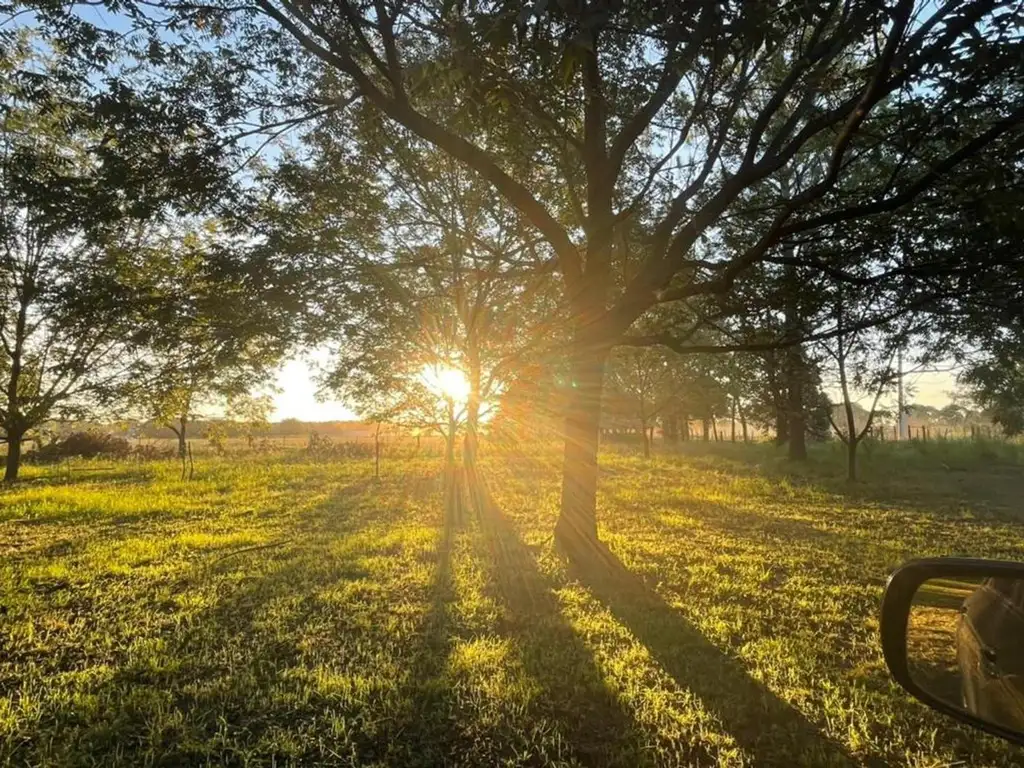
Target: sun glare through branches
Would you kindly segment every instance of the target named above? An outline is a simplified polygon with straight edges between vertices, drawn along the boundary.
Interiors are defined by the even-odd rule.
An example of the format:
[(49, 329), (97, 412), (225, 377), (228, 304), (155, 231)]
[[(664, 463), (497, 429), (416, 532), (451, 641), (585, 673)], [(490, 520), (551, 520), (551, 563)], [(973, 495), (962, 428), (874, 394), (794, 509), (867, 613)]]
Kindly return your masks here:
[(457, 368), (441, 365), (426, 365), (421, 372), (421, 378), (428, 389), (442, 399), (451, 401), (459, 405), (464, 405), (469, 398), (471, 387), (468, 379), (465, 373)]

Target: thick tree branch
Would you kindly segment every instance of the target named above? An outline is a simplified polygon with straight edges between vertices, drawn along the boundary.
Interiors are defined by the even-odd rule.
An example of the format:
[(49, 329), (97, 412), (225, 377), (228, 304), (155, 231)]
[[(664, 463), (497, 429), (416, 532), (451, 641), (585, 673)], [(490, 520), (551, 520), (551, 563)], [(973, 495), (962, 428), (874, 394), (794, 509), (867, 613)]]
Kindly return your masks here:
[[(346, 47), (339, 47), (336, 39), (325, 37), (326, 46), (315, 39), (302, 27), (268, 0), (255, 0), (260, 8), (289, 32), (304, 49), (351, 77), (360, 91), (389, 117), (467, 165), (488, 181), (544, 235), (556, 253), (563, 276), (569, 289), (574, 290), (579, 281), (582, 270), (579, 253), (564, 228), (530, 192), (501, 169), (493, 157), (479, 147), (445, 128), (416, 110), (408, 103), (385, 94), (356, 62)], [(346, 6), (345, 0), (337, 0)]]

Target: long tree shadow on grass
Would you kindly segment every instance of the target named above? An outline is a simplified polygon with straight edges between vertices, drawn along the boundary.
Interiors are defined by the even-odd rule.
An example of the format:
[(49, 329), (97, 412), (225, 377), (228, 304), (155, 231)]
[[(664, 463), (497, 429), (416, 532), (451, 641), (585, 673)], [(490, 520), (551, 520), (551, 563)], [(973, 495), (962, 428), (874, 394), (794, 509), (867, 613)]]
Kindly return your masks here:
[(430, 603), (418, 633), (419, 641), (408, 657), (409, 675), (404, 684), (399, 698), (403, 701), (403, 712), (397, 720), (395, 731), (404, 735), (400, 743), (394, 741), (389, 759), (393, 761), (400, 760), (403, 764), (444, 762), (451, 758), (453, 735), (449, 727), (455, 708), (451, 691), (442, 678), (451, 643), (448, 610), (455, 596), (455, 587), (452, 576), (452, 551), (455, 539), (465, 524), (465, 499), (457, 475), (452, 471), (446, 471), (442, 477), (444, 503), (443, 518), (437, 544), (435, 568), (430, 590)]
[(843, 746), (828, 738), (798, 710), (751, 676), (740, 661), (715, 646), (702, 633), (624, 566), (605, 545), (598, 543), (589, 552), (571, 557), (570, 572), (638, 639), (679, 686), (692, 692), (720, 721), (724, 730), (760, 765), (848, 765), (853, 761)]
[(480, 475), (472, 470), (467, 475), (468, 494), (482, 531), (483, 559), (489, 564), (492, 589), (506, 609), (503, 630), (516, 640), (524, 670), (543, 688), (543, 698), (538, 704), (545, 716), (559, 723), (577, 758), (587, 765), (610, 765), (635, 764), (642, 751), (641, 737), (636, 721), (605, 682), (592, 654), (566, 619), (548, 581), (539, 570), (535, 558), (488, 491)]

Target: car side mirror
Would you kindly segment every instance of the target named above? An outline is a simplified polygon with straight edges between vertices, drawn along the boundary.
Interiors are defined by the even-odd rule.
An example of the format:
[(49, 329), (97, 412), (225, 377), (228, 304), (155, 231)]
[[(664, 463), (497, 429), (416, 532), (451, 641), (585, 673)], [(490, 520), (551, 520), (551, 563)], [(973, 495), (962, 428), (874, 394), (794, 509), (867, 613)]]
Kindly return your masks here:
[(891, 574), (884, 593), (881, 622), (881, 642), (886, 663), (896, 681), (911, 694), (929, 706), (976, 727), (1019, 744), (1024, 744), (1024, 563), (958, 558), (933, 558), (908, 562)]

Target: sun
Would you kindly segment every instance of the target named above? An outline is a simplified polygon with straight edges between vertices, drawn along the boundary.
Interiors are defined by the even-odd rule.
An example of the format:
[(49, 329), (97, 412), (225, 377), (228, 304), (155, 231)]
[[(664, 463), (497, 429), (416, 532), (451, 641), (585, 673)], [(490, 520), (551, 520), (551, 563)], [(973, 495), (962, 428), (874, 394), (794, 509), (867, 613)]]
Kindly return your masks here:
[(468, 400), (471, 388), (467, 377), (464, 372), (456, 368), (440, 365), (429, 365), (424, 367), (421, 373), (421, 377), (428, 388), (442, 398), (458, 403), (464, 403)]

